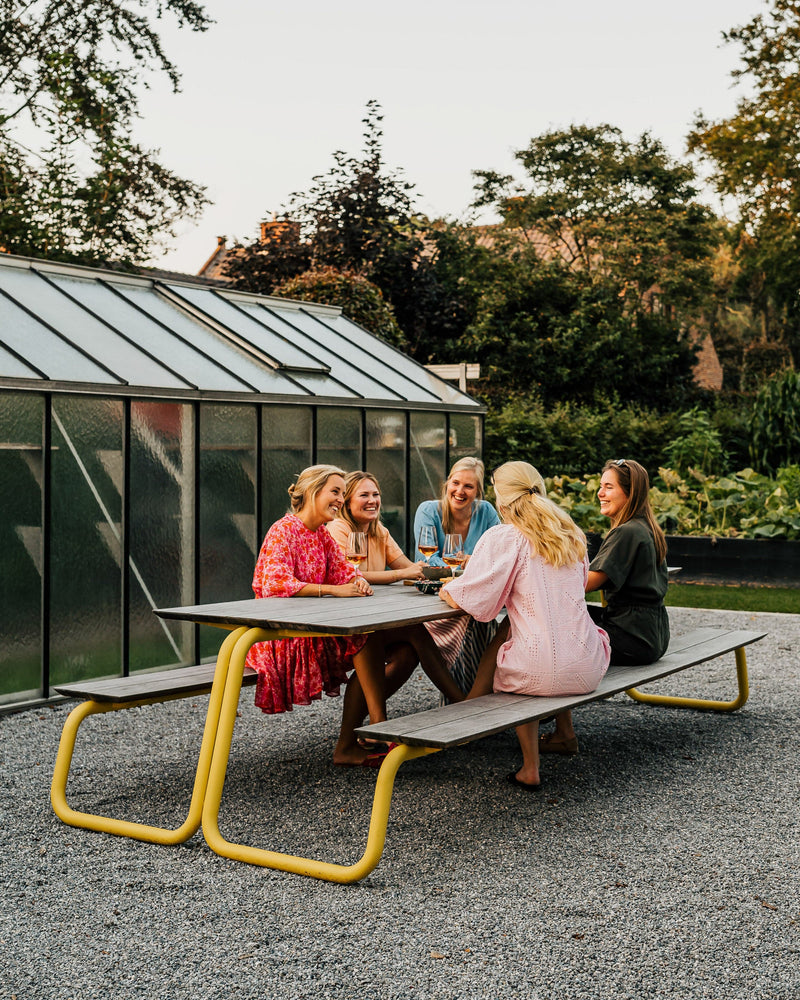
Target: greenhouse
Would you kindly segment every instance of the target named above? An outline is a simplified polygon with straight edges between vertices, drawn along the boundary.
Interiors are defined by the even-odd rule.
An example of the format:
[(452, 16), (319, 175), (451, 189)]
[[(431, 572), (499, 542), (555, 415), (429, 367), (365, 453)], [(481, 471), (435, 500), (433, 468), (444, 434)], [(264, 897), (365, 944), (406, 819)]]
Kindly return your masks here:
[(412, 548), (410, 527), (417, 503), (437, 495), (447, 467), (460, 456), (481, 454), (484, 410), (473, 399), (348, 319), (337, 308), (249, 294), (180, 276), (134, 275), (0, 255), (0, 705), (8, 708), (47, 699), (57, 683), (202, 661), (215, 656), (221, 637), (216, 629), (161, 621), (151, 609), (249, 597), (254, 561), (265, 529), (287, 510), (287, 488), (298, 471), (316, 461), (369, 470), (381, 481), (386, 524), (407, 552)]

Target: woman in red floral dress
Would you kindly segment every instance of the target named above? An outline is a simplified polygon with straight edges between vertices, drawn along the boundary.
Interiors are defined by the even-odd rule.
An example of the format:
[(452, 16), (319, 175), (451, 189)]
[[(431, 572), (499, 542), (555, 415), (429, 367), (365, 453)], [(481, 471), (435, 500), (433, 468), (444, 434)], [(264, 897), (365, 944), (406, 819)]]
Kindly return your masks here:
[[(333, 466), (319, 465), (305, 469), (289, 489), (292, 510), (269, 528), (259, 555), (253, 579), (255, 597), (369, 597), (373, 592), (367, 581), (354, 570), (324, 525), (334, 519), (342, 505), (345, 491), (344, 471)], [(423, 629), (386, 629), (366, 636), (295, 638), (255, 644), (248, 655), (246, 664), (258, 672), (255, 704), (266, 713), (289, 712), (294, 704), (308, 705), (324, 692), (334, 697), (354, 667), (359, 684), (352, 687), (364, 692), (371, 724), (385, 720), (385, 677), (386, 647), (401, 641), (427, 647), (429, 639)], [(382, 755), (357, 744), (352, 723), (343, 725), (334, 753), (335, 764), (379, 766)], [(426, 660), (431, 651), (422, 647), (418, 651)]]

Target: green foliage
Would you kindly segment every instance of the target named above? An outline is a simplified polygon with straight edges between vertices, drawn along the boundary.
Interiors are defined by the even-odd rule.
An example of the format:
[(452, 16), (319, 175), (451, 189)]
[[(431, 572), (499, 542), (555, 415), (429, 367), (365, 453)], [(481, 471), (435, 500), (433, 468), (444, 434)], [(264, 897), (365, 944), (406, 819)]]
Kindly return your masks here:
[(39, 0), (23, 5), (11, 0), (0, 0), (0, 64), (4, 67), (0, 83), (0, 245), (10, 252), (88, 263), (142, 262), (151, 256), (153, 248), (173, 236), (177, 220), (196, 217), (206, 202), (203, 189), (165, 169), (153, 152), (142, 149), (130, 138), (138, 106), (137, 91), (151, 68), (166, 74), (176, 90), (180, 79), (174, 65), (167, 58), (151, 22), (169, 12), (184, 26), (203, 32), (210, 23), (200, 6), (190, 0), (86, 0), (78, 4)]
[(386, 302), (379, 288), (359, 274), (338, 271), (332, 267), (316, 270), (310, 270), (294, 278), (290, 278), (275, 289), (273, 294), (277, 296), (339, 306), (347, 317), (396, 346), (404, 347), (403, 336), (395, 318), (392, 307)]
[[(776, 479), (760, 475), (750, 468), (728, 476), (708, 476), (692, 469), (686, 479), (673, 470), (662, 468), (651, 490), (650, 499), (658, 521), (667, 533), (687, 535), (712, 535), (724, 537), (777, 538), (800, 539), (800, 470), (796, 468), (781, 471)], [(584, 531), (606, 532), (609, 520), (600, 516), (596, 496), (600, 478), (598, 473), (580, 478), (561, 476), (546, 480), (549, 496), (567, 511)]]
[(751, 436), (751, 452), (755, 466), (769, 473), (779, 467), (800, 462), (800, 374), (788, 369), (769, 379), (759, 391), (754, 404), (750, 426)]
[(309, 191), (293, 193), (279, 220), (267, 225), (264, 237), (246, 246), (238, 245), (226, 261), (226, 274), (237, 288), (269, 294), (282, 282), (306, 271), (332, 268), (340, 272), (359, 274), (380, 288), (404, 334), (407, 351), (424, 362), (434, 360), (442, 362), (463, 360), (459, 338), (474, 315), (482, 280), (488, 272), (490, 253), (468, 228), (442, 221), (432, 223), (416, 214), (414, 185), (406, 181), (400, 171), (386, 169), (383, 155), (380, 105), (374, 100), (367, 103), (361, 157), (334, 152), (334, 165), (326, 174), (316, 176)]
[(525, 172), (524, 182), (490, 171), (475, 171), (478, 191), (476, 206), (496, 205), (507, 227), (522, 233), (540, 256), (560, 261), (572, 270), (593, 274), (596, 281), (611, 282), (627, 310), (674, 312), (699, 301), (710, 285), (710, 254), (717, 240), (713, 215), (697, 202), (692, 166), (672, 160), (661, 143), (645, 132), (634, 144), (623, 139), (620, 130), (609, 125), (573, 126), (567, 130), (547, 132), (531, 140), (527, 148), (514, 153)]
[(545, 407), (540, 402), (516, 399), (487, 414), (485, 429), (485, 458), (488, 469), (508, 461), (522, 459), (530, 462), (545, 475), (579, 476), (586, 468), (600, 469), (607, 459), (634, 456), (654, 475), (660, 465), (671, 434), (672, 422), (669, 416), (660, 415), (653, 410), (621, 404), (617, 401), (602, 401), (590, 407), (567, 402)]
[(794, 0), (770, 0), (766, 10), (722, 36), (728, 42), (740, 45), (742, 65), (731, 75), (748, 86), (745, 95), (740, 98), (735, 116), (713, 123), (699, 116), (689, 137), (689, 149), (702, 154), (711, 167), (713, 180), (721, 194), (735, 197), (740, 213), (738, 248), (750, 300), (763, 317), (766, 333), (772, 338), (790, 337), (796, 358), (800, 343), (796, 332), (800, 310), (797, 289), (800, 284), (800, 5)]
[(523, 181), (489, 171), (477, 171), (477, 207), (494, 206), (502, 215), (505, 238), (497, 240), (496, 251), (502, 258), (463, 340), (466, 348), (485, 368), (487, 397), (532, 390), (545, 405), (565, 399), (587, 402), (599, 395), (618, 395), (632, 401), (669, 408), (690, 402), (694, 390), (692, 370), (696, 352), (685, 333), (685, 315), (710, 291), (711, 252), (719, 237), (711, 212), (696, 202), (692, 168), (671, 160), (661, 144), (645, 133), (635, 144), (623, 139), (618, 129), (605, 125), (597, 127), (581, 126), (543, 134), (515, 154), (525, 173)]
[(674, 429), (676, 436), (671, 439), (664, 452), (667, 466), (685, 474), (693, 467), (708, 473), (721, 472), (727, 461), (727, 456), (723, 450), (719, 431), (714, 428), (709, 414), (697, 406), (677, 417), (677, 425)]

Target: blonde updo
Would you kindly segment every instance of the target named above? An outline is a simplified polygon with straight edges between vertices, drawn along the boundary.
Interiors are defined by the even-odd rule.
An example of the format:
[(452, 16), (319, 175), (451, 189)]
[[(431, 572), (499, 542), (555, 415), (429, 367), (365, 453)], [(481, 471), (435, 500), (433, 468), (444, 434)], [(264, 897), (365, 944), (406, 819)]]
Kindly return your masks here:
[(340, 468), (330, 465), (315, 465), (305, 469), (298, 475), (296, 480), (288, 489), (290, 500), (291, 511), (296, 514), (309, 502), (314, 500), (322, 490), (330, 477), (336, 475), (345, 478), (345, 472)]
[(547, 497), (543, 478), (533, 466), (525, 462), (516, 461), (507, 463), (495, 470), (492, 478), (499, 515), (504, 522), (517, 528), (530, 542), (533, 555), (539, 555), (556, 568), (582, 561), (586, 553), (586, 540), (583, 533), (572, 520), (569, 515)]

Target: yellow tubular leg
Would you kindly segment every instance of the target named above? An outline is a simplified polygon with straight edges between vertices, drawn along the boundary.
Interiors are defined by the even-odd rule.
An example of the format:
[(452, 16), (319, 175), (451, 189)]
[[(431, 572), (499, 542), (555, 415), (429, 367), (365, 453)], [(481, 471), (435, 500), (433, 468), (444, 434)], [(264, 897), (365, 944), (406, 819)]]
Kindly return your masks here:
[(647, 704), (682, 708), (686, 708), (724, 712), (732, 712), (742, 707), (747, 701), (749, 694), (749, 688), (746, 656), (744, 646), (735, 650), (738, 693), (736, 698), (728, 702), (724, 701), (675, 697), (642, 693), (636, 688), (627, 689), (626, 693), (634, 700)]
[(223, 838), (219, 830), (219, 811), (227, 767), (245, 659), (251, 644), (272, 638), (275, 634), (253, 628), (247, 635), (241, 638), (232, 654), (214, 755), (202, 817), (203, 834), (212, 850), (224, 857), (270, 868), (345, 884), (355, 882), (367, 876), (377, 865), (383, 852), (395, 775), (403, 762), (438, 751), (434, 748), (399, 746), (389, 753), (381, 766), (376, 785), (366, 848), (360, 860), (352, 865), (329, 863), (232, 843)]
[(230, 660), (231, 653), (237, 641), (248, 630), (242, 626), (226, 637), (218, 655), (218, 666), (211, 692), (189, 811), (185, 821), (176, 829), (168, 829), (75, 810), (68, 805), (66, 798), (66, 788), (78, 729), (85, 718), (91, 715), (121, 710), (183, 697), (179, 695), (116, 703), (87, 701), (82, 703), (71, 712), (64, 725), (57, 755), (51, 788), (51, 804), (57, 816), (68, 825), (114, 834), (165, 845), (182, 843), (194, 834), (201, 824), (202, 810)]

